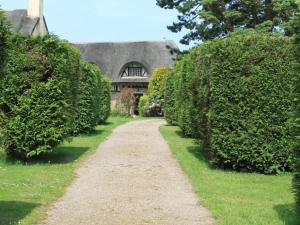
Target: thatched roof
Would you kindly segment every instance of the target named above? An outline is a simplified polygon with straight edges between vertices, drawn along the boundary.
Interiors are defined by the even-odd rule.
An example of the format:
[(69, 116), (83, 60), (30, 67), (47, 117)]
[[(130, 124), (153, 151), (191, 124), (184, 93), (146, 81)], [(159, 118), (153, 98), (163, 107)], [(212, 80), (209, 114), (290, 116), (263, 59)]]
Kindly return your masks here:
[(178, 48), (173, 41), (142, 41), (140, 42), (113, 42), (91, 43), (78, 43), (74, 45), (80, 49), (85, 59), (99, 65), (105, 75), (109, 77), (112, 81), (117, 83), (128, 82), (148, 82), (150, 77), (142, 78), (122, 78), (121, 73), (125, 66), (130, 63), (139, 63), (144, 66), (150, 76), (155, 68), (164, 67), (172, 67), (174, 64)]
[(27, 10), (23, 9), (17, 9), (19, 10), (4, 11), (9, 22), (10, 21), (12, 24), (12, 31), (16, 33), (20, 33), (24, 35), (33, 35), (35, 31), (36, 26), (37, 26), (40, 19), (41, 18), (35, 17), (28, 17), (27, 14)]

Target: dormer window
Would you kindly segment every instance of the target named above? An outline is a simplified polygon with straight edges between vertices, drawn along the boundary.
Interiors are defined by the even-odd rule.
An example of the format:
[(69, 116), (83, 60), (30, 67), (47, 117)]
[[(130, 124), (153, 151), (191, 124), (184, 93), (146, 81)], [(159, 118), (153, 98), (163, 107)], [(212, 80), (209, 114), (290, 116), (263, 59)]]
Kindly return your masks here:
[(139, 77), (143, 76), (142, 67), (128, 67), (128, 76), (133, 77)]
[(148, 75), (147, 71), (146, 70), (141, 64), (137, 63), (129, 63), (122, 72), (121, 75), (122, 78), (131, 77), (147, 77)]

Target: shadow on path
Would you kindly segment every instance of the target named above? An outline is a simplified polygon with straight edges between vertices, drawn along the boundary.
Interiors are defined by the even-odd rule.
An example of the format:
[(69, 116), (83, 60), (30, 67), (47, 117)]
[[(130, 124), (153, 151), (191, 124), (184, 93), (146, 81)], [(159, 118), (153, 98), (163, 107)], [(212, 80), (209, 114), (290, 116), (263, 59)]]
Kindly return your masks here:
[(24, 202), (10, 201), (0, 201), (0, 225), (15, 225), (19, 224), (19, 221), (26, 217), (33, 209), (39, 206), (38, 204), (28, 203)]

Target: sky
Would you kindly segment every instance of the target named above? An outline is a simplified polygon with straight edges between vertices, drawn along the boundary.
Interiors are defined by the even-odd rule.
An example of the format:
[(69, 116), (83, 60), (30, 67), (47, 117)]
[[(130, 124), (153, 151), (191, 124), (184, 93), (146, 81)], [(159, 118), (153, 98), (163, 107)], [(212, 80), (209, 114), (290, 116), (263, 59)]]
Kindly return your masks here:
[[(149, 41), (166, 39), (175, 41), (181, 50), (186, 50), (192, 46), (180, 45), (179, 41), (185, 33), (173, 33), (167, 29), (167, 25), (169, 25), (178, 18), (175, 10), (166, 10), (162, 9), (156, 5), (156, 0), (76, 0), (44, 0), (44, 7), (45, 15), (49, 31), (61, 38), (66, 39), (72, 42), (86, 42), (119, 41)], [(0, 6), (4, 9), (16, 9), (27, 8), (27, 0), (0, 0)]]

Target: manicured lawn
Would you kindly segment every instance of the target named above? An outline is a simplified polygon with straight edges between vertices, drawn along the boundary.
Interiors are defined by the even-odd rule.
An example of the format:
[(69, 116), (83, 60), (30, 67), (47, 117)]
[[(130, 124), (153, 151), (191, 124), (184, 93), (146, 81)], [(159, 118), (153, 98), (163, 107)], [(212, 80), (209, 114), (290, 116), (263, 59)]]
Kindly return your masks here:
[(69, 143), (67, 142), (58, 147), (54, 152), (42, 158), (44, 159), (33, 163), (25, 164), (18, 162), (5, 160), (4, 152), (0, 150), (0, 225), (13, 225), (17, 224), (24, 225), (32, 225), (36, 224), (45, 217), (45, 209), (54, 201), (63, 195), (66, 189), (71, 183), (75, 177), (74, 169), (78, 168), (85, 158), (95, 151), (98, 145), (109, 136), (114, 128), (132, 119), (128, 118), (110, 118), (106, 124), (99, 126), (93, 134), (86, 136), (82, 136), (74, 138)]
[(275, 176), (268, 176), (259, 174), (255, 174), (228, 172), (213, 168), (204, 155), (199, 146), (194, 140), (182, 137), (179, 127), (163, 126), (161, 132), (169, 144), (175, 156), (178, 160), (181, 166), (190, 179), (195, 191), (201, 198), (201, 204), (207, 207), (216, 219), (219, 225), (300, 225), (296, 221), (294, 209), (294, 198), (291, 188), (292, 174), (286, 174)]

